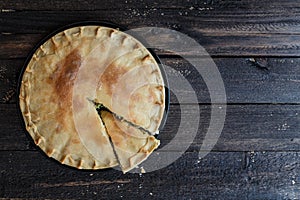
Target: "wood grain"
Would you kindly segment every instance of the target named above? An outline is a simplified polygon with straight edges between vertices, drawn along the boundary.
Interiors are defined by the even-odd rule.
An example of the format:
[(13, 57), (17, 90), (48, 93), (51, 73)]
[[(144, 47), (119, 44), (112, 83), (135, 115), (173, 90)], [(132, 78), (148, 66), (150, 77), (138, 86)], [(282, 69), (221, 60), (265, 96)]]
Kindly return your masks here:
[[(300, 67), (300, 58), (258, 58), (257, 60), (263, 63), (269, 70), (262, 69), (254, 65), (249, 60), (249, 58), (213, 58), (220, 73), (225, 86), (227, 99), (227, 103), (290, 103), (294, 104), (300, 102)], [(192, 103), (210, 103), (211, 101), (207, 87), (197, 70), (184, 59), (176, 58), (162, 58), (163, 64), (171, 68), (165, 67), (168, 76), (173, 79), (184, 77), (193, 87), (187, 90), (181, 88), (180, 84), (172, 84), (171, 91), (176, 92), (183, 96), (189, 97), (196, 93), (199, 102), (194, 102), (190, 99), (186, 101)], [(0, 92), (0, 103), (16, 103), (17, 99), (16, 92), (16, 86), (21, 69), (25, 62), (25, 59), (12, 59), (10, 60), (0, 60), (0, 79), (1, 83)], [(179, 103), (173, 94), (171, 97), (171, 103)], [(177, 72), (175, 75), (171, 69), (175, 69)], [(213, 92), (221, 94), (218, 90)]]
[[(105, 9), (105, 5), (111, 5), (108, 3), (103, 4), (103, 9), (90, 11), (95, 8), (92, 6), (83, 6), (84, 4), (95, 5), (88, 1), (84, 1), (74, 5), (83, 8), (75, 11), (71, 10), (72, 4), (68, 1), (61, 3), (61, 9), (66, 8), (66, 10), (61, 10), (57, 8), (58, 2), (49, 5), (49, 8), (44, 11), (33, 11), (28, 8), (18, 8), (18, 4), (13, 4), (17, 7), (12, 9), (9, 2), (4, 2), (4, 12), (0, 12), (0, 58), (14, 58), (25, 57), (30, 49), (40, 40), (48, 34), (57, 29), (71, 23), (83, 21), (98, 20), (110, 21), (124, 26), (130, 29), (143, 27), (147, 26), (168, 28), (177, 30), (193, 38), (208, 51), (211, 56), (299, 56), (300, 42), (299, 44), (300, 19), (298, 15), (299, 11), (297, 4), (290, 1), (284, 1), (279, 9), (280, 4), (273, 2), (260, 1), (251, 2), (247, 1), (242, 3), (232, 2), (228, 3), (215, 1), (213, 5), (202, 4), (203, 2), (196, 6), (191, 5), (192, 3), (185, 4), (179, 0), (176, 5), (166, 8), (168, 4), (153, 4), (154, 8), (144, 6), (152, 2), (142, 3), (140, 6), (132, 8), (135, 2), (130, 2), (127, 7), (123, 1), (120, 5), (115, 5), (117, 9)], [(164, 39), (161, 43), (162, 48), (173, 42), (177, 39), (169, 36), (161, 35)], [(187, 55), (199, 55), (192, 49), (182, 52)], [(43, 4), (43, 1), (32, 3), (32, 6), (37, 8), (39, 3)], [(169, 55), (174, 55), (174, 53), (162, 51), (160, 54)], [(158, 39), (158, 36), (154, 35), (152, 41)], [(10, 12), (8, 8), (12, 10), (16, 9), (18, 12)], [(71, 4), (68, 6), (62, 6), (65, 4)]]
[(162, 198), (183, 199), (197, 197), (208, 199), (289, 199), (296, 198), (299, 191), (299, 174), (300, 166), (298, 160), (299, 152), (249, 152), (245, 153), (241, 152), (212, 152), (199, 161), (197, 152), (188, 152), (182, 155), (182, 157), (168, 167), (149, 173), (141, 175), (137, 174), (128, 174), (124, 175), (119, 171), (111, 169), (107, 170), (91, 171), (80, 171), (63, 166), (49, 159), (45, 159), (39, 152), (4, 151), (0, 152), (1, 186), (1, 197), (8, 198), (49, 198), (54, 199), (61, 198), (65, 199), (78, 198), (116, 199), (123, 198), (127, 199), (138, 198)]
[(26, 0), (26, 2), (19, 0), (12, 1), (8, 0), (0, 0), (0, 8), (2, 12), (17, 11), (39, 11), (43, 10), (52, 11), (84, 11), (107, 10), (145, 9), (165, 9), (198, 10), (203, 12), (201, 13), (212, 12), (220, 12), (228, 15), (231, 14), (252, 13), (256, 14), (257, 13), (266, 14), (275, 13), (283, 15), (296, 12), (298, 9), (298, 0), (284, 0), (280, 1), (270, 0), (253, 0), (235, 1), (231, 0), (227, 1), (221, 0), (195, 0), (191, 1), (177, 0), (178, 1), (166, 0), (163, 2), (156, 0), (130, 0), (118, 1), (117, 3), (105, 2), (98, 0), (73, 1), (69, 0), (52, 0), (51, 2), (44, 0), (37, 1), (33, 0)]
[[(193, 0), (189, 1), (127, 0), (110, 1), (86, 0), (82, 1), (58, 0), (49, 1), (43, 0), (0, 0), (0, 167), (0, 199), (131, 199), (298, 199), (300, 195), (300, 165), (299, 161), (300, 147), (300, 92), (300, 52), (300, 9), (298, 0), (245, 0), (241, 1), (229, 0)], [(183, 89), (179, 83), (172, 86), (171, 105), (166, 125), (159, 136), (162, 148), (169, 144), (177, 134), (181, 134), (180, 139), (167, 152), (171, 154), (179, 151), (177, 147), (188, 146), (188, 150), (175, 162), (160, 170), (144, 174), (125, 174), (113, 169), (93, 171), (81, 171), (63, 165), (48, 157), (35, 146), (23, 126), (17, 107), (17, 80), (27, 56), (39, 41), (53, 31), (68, 24), (88, 20), (101, 20), (114, 22), (130, 29), (148, 26), (168, 28), (189, 36), (205, 48), (212, 57), (222, 77), (225, 86), (228, 103), (225, 124), (221, 135), (213, 149), (206, 157), (199, 159), (199, 153), (209, 126), (212, 105), (208, 89), (200, 74), (186, 61), (180, 58), (176, 52), (166, 51), (166, 47), (184, 39), (171, 34), (155, 34), (154, 30), (150, 31), (149, 43), (159, 42), (159, 48), (155, 49), (165, 65), (171, 66), (166, 72), (173, 77), (183, 77), (189, 81), (193, 89)], [(191, 122), (195, 119), (196, 108), (200, 108), (200, 120), (198, 132), (191, 145), (186, 139), (187, 131), (177, 133), (181, 120), (181, 116)], [(178, 94), (188, 97), (196, 92), (197, 102), (188, 99), (183, 106), (174, 94), (176, 90)], [(194, 57), (202, 57), (194, 48), (185, 48), (180, 55)], [(216, 104), (216, 108), (223, 110), (225, 104)], [(209, 136), (211, 142), (216, 136)], [(220, 124), (220, 120), (212, 124)], [(209, 151), (205, 148), (201, 153)], [(253, 62), (254, 58), (259, 64)]]
[[(225, 125), (221, 135), (219, 139), (213, 136), (209, 136), (210, 141), (214, 139), (218, 139), (218, 141), (213, 150), (218, 151), (300, 151), (300, 138), (299, 134), (300, 124), (300, 105), (228, 105), (227, 109)], [(211, 106), (207, 105), (200, 105), (200, 121), (197, 135), (193, 141), (186, 140), (191, 137), (189, 132), (182, 132), (178, 133), (178, 127), (180, 126), (180, 120), (181, 116), (189, 121), (195, 119), (197, 105), (190, 105), (185, 109), (181, 111), (179, 105), (171, 105), (166, 124), (159, 137), (161, 141), (161, 148), (166, 145), (178, 134), (180, 140), (176, 140), (176, 145), (172, 146), (169, 150), (174, 151), (179, 151), (178, 147), (189, 147), (189, 151), (199, 151), (209, 126), (211, 111)], [(0, 150), (35, 150), (37, 149), (23, 126), (22, 120), (15, 105), (4, 104), (0, 104), (1, 112), (0, 119), (2, 123), (0, 125), (1, 134), (0, 141)], [(216, 106), (220, 109), (223, 109), (221, 104)]]
[[(233, 57), (242, 56), (266, 56), (264, 57), (272, 56), (281, 57), (285, 56), (292, 57), (300, 56), (298, 50), (300, 45), (298, 41), (300, 41), (299, 35), (290, 36), (285, 34), (274, 35), (272, 34), (252, 34), (248, 35), (242, 33), (238, 35), (207, 35), (192, 29), (185, 28), (187, 29), (180, 32), (188, 35), (203, 47), (208, 52), (210, 56), (235, 56)], [(62, 23), (55, 28), (47, 28), (53, 30), (43, 34), (15, 34), (7, 33), (0, 35), (0, 59), (15, 58), (25, 58), (31, 50), (46, 36), (58, 28), (68, 24), (69, 23)], [(161, 50), (162, 49), (167, 49), (168, 45), (177, 39), (166, 35), (155, 36), (155, 35), (148, 40), (150, 44), (158, 38), (165, 38), (161, 42), (158, 53), (160, 55), (173, 56), (177, 53)], [(181, 52), (181, 55), (190, 56), (199, 56), (198, 51), (192, 48), (188, 48)], [(73, 18), (69, 16), (62, 16), (62, 18)], [(7, 27), (5, 24), (3, 27)], [(137, 28), (136, 26), (131, 28)], [(223, 30), (219, 31), (223, 33)]]

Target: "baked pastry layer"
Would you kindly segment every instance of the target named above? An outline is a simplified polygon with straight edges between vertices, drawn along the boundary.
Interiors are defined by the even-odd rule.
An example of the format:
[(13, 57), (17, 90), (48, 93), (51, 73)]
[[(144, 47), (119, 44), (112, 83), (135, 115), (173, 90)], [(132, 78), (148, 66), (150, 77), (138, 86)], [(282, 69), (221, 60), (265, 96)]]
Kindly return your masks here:
[(157, 131), (163, 116), (165, 101), (164, 85), (160, 70), (155, 60), (146, 48), (139, 42), (128, 34), (111, 28), (99, 26), (83, 26), (69, 29), (55, 35), (38, 48), (31, 58), (23, 75), (20, 91), (20, 106), (27, 129), (36, 144), (48, 155), (64, 164), (83, 169), (96, 169), (112, 167), (118, 165), (118, 161), (103, 123), (98, 114), (91, 100), (103, 104), (113, 112), (133, 123), (153, 133)]

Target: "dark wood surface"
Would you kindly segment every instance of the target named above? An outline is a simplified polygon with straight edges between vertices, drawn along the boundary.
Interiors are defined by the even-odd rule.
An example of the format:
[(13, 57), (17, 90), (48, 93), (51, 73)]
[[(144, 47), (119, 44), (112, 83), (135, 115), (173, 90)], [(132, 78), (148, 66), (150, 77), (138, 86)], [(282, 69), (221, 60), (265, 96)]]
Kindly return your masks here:
[[(40, 0), (0, 0), (0, 131), (0, 198), (43, 199), (199, 199), (300, 199), (300, 36), (300, 1), (290, 0), (277, 1), (269, 0), (207, 0), (173, 1), (127, 0), (114, 2), (90, 0), (83, 1), (57, 0), (52, 1)], [(18, 99), (16, 93), (17, 81), (26, 58), (37, 42), (54, 30), (67, 24), (87, 20), (105, 20), (114, 22), (130, 28), (149, 26), (165, 27), (179, 31), (193, 38), (206, 49), (216, 63), (224, 82), (228, 102), (226, 119), (221, 136), (211, 152), (200, 160), (198, 155), (210, 121), (211, 103), (206, 85), (202, 78), (187, 61), (170, 52), (156, 50), (163, 63), (175, 69), (186, 78), (197, 92), (198, 103), (191, 102), (186, 112), (180, 112), (180, 106), (175, 96), (171, 95), (170, 112), (164, 129), (160, 135), (162, 147), (172, 140), (177, 130), (181, 115), (190, 121), (196, 107), (200, 109), (200, 123), (196, 138), (185, 153), (175, 162), (160, 170), (144, 174), (123, 174), (119, 171), (112, 169), (93, 171), (82, 171), (64, 166), (53, 160), (46, 157), (33, 143), (22, 126), (17, 107)], [(255, 58), (268, 69), (253, 65), (249, 60)], [(183, 53), (190, 56), (198, 56), (192, 49)], [(166, 36), (165, 44), (172, 42), (172, 38)], [(180, 91), (186, 95), (194, 91)], [(185, 141), (178, 141), (178, 145), (183, 145)]]

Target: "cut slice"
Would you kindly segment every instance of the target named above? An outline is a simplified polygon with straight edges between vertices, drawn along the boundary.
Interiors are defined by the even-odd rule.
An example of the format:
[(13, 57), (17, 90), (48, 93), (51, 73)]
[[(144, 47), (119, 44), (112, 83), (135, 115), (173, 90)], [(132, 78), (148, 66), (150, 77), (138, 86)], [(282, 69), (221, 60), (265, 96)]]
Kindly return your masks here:
[(112, 142), (123, 173), (125, 173), (129, 171), (138, 165), (142, 162), (159, 146), (160, 142), (153, 136), (149, 135), (145, 132), (138, 128), (131, 125), (127, 121), (117, 119), (113, 114), (105, 110), (101, 110), (100, 114), (106, 128), (107, 132), (110, 137)]

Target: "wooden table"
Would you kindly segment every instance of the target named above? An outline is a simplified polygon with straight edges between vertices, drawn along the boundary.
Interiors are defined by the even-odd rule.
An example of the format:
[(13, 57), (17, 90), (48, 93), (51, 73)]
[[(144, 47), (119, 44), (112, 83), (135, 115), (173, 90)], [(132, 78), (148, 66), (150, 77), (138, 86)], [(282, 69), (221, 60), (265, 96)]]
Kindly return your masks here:
[[(215, 0), (200, 1), (196, 0), (184, 1), (119, 0), (115, 2), (90, 0), (81, 1), (59, 0), (26, 0), (0, 0), (0, 81), (1, 108), (0, 139), (0, 198), (67, 199), (83, 198), (88, 199), (207, 199), (300, 199), (300, 193), (300, 104), (300, 1), (290, 0), (279, 1), (265, 0), (253, 0), (237, 1)], [(16, 93), (17, 80), (26, 57), (38, 41), (54, 30), (67, 24), (87, 20), (107, 20), (131, 28), (154, 26), (174, 29), (191, 37), (204, 47), (212, 57), (219, 70), (225, 85), (228, 105), (226, 119), (221, 136), (211, 152), (199, 161), (198, 154), (210, 120), (211, 108), (209, 93), (201, 76), (191, 70), (192, 66), (183, 59), (169, 52), (156, 51), (163, 62), (179, 72), (191, 83), (198, 95), (198, 104), (190, 104), (191, 113), (197, 105), (201, 110), (200, 126), (197, 135), (190, 147), (177, 161), (162, 169), (147, 174), (125, 174), (113, 169), (94, 171), (81, 171), (64, 166), (53, 160), (46, 157), (33, 143), (24, 130), (17, 109), (18, 99)], [(180, 107), (175, 97), (171, 96), (170, 113), (165, 127), (160, 136), (163, 146), (171, 141), (180, 119)], [(183, 113), (188, 118), (189, 112)], [(259, 61), (260, 65), (252, 61)]]

